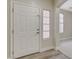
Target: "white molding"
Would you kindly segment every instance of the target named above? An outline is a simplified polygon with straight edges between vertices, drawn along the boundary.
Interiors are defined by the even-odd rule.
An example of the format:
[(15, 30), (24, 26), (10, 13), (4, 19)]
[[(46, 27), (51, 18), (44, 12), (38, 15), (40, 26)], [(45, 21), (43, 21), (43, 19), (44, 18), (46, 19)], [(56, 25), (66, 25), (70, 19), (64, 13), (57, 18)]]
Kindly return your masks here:
[(49, 47), (45, 48), (41, 48), (40, 51), (41, 52), (48, 51), (46, 50), (54, 49), (54, 47)]
[(68, 37), (66, 38), (60, 38), (60, 41), (66, 40), (69, 39), (67, 40), (72, 39), (72, 37)]

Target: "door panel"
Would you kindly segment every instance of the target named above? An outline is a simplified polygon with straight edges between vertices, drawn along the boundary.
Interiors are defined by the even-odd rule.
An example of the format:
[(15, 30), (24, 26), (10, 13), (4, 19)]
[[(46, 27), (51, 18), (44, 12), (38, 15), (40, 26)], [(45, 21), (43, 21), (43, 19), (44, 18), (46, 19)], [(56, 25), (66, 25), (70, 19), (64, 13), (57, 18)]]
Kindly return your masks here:
[(38, 18), (39, 13), (39, 9), (37, 8), (27, 6), (20, 4), (22, 5), (18, 4), (14, 4), (14, 56), (15, 58), (27, 55), (32, 53), (39, 52), (39, 34), (37, 30), (39, 29), (39, 16)]

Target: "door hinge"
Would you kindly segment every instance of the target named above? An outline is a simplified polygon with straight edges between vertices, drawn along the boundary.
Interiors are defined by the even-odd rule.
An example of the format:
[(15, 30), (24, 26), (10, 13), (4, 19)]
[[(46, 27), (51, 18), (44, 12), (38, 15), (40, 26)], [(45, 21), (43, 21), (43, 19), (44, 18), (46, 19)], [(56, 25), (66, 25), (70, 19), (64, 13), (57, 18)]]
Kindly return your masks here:
[(12, 12), (14, 12), (14, 8), (12, 8)]
[(12, 30), (12, 34), (14, 34), (14, 30)]
[(14, 51), (12, 51), (12, 55), (14, 55)]

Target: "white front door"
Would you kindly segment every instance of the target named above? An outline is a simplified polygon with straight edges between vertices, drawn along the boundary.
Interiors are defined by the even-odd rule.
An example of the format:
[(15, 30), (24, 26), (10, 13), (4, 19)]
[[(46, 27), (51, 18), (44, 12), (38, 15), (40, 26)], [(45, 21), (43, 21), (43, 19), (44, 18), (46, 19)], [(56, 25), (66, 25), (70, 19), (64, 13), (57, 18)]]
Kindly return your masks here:
[(26, 6), (27, 5), (17, 4), (15, 2), (14, 7), (14, 58), (16, 58), (27, 55), (32, 53), (39, 52), (39, 16), (38, 18), (39, 13), (39, 9), (34, 7)]

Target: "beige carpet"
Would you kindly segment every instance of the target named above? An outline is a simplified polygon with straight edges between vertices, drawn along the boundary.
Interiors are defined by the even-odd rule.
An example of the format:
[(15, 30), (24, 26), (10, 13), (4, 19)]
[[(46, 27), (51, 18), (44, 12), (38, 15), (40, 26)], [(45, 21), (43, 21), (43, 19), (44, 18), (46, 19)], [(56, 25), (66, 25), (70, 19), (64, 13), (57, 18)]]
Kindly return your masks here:
[(48, 51), (40, 53), (34, 54), (27, 56), (19, 58), (16, 59), (69, 59), (69, 58), (65, 56), (61, 53), (54, 50), (49, 50), (51, 51)]

